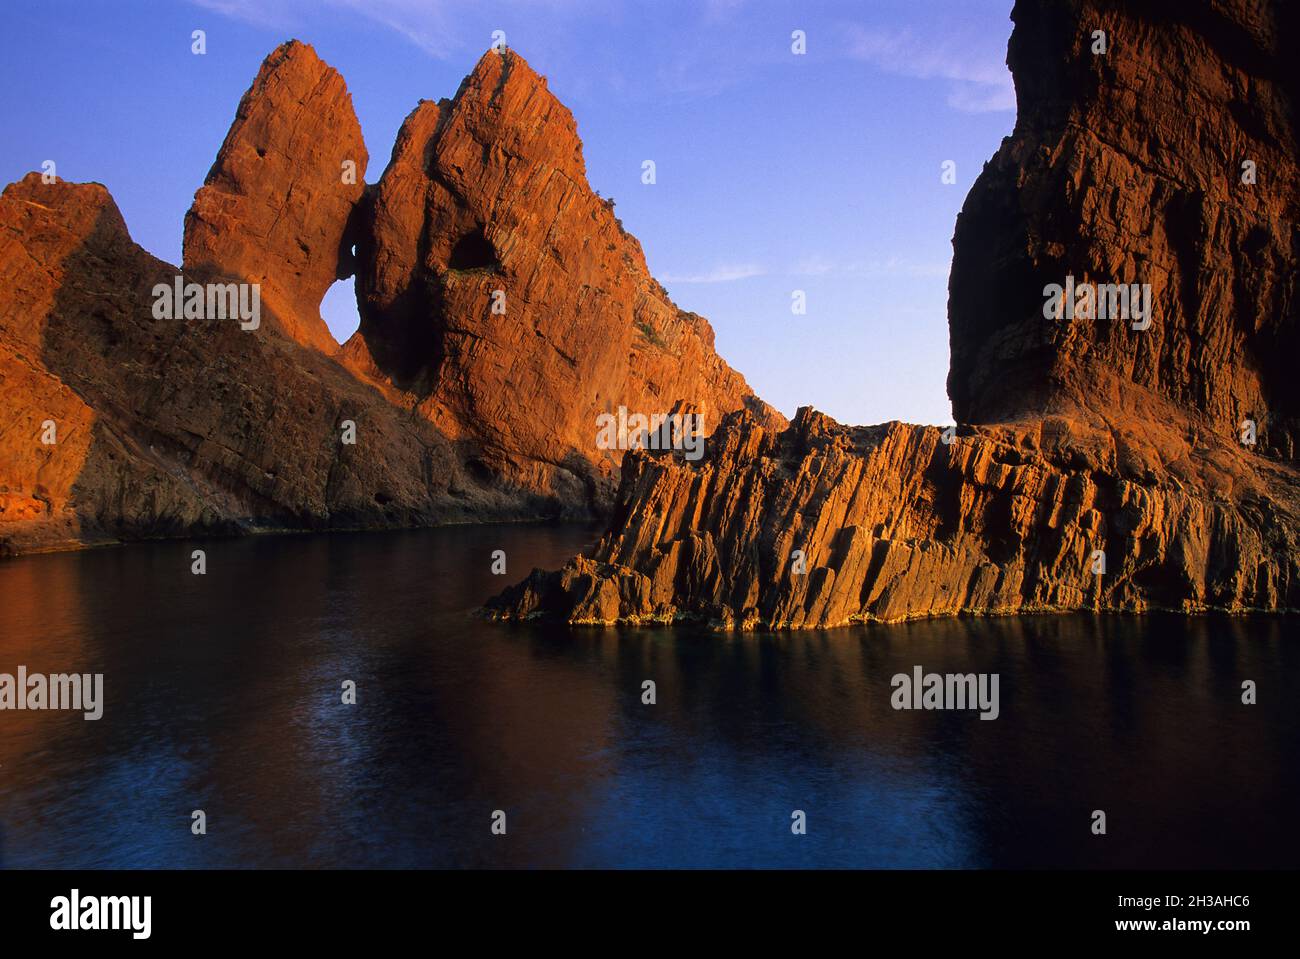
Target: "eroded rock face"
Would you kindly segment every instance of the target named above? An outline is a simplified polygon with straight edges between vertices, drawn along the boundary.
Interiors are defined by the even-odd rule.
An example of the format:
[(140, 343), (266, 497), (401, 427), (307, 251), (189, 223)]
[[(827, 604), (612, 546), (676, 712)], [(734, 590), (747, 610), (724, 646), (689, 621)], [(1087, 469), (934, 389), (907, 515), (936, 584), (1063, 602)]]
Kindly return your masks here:
[(270, 53), (238, 107), (234, 121), (203, 185), (185, 219), (183, 258), (187, 273), (260, 284), (262, 301), (270, 306), (291, 338), (326, 353), (338, 348), (319, 312), (320, 302), (331, 284), (352, 274), (352, 237), (346, 235), (350, 217), (363, 193), (368, 155), (344, 79), (306, 44), (291, 40)]
[(483, 468), (520, 484), (552, 490), (561, 499), (610, 503), (624, 451), (596, 447), (597, 417), (622, 407), (647, 415), (671, 413), (682, 400), (701, 416), (708, 432), (726, 412), (749, 406), (774, 425), (785, 421), (755, 398), (743, 379), (717, 355), (708, 321), (678, 309), (648, 271), (640, 245), (588, 185), (574, 118), (518, 54), (488, 52), (449, 102), (421, 102), (400, 130), (389, 166), (372, 192), (357, 275), (363, 322), (346, 353), (359, 369), (378, 373), (391, 386), (413, 396), (418, 410), (452, 437), (472, 443)]
[[(1108, 423), (1126, 419), (1135, 391), (1157, 393), (1182, 418), (1208, 420), (1224, 437), (1236, 437), (1247, 418), (1257, 423), (1257, 452), (1293, 460), (1296, 455), (1300, 389), (1291, 366), (1300, 348), (1299, 127), (1300, 81), (1293, 65), (1300, 15), (1294, 4), (1248, 0), (1186, 0), (1115, 4), (1077, 1), (1017, 3), (1008, 58), (1017, 86), (1017, 126), (978, 179), (957, 222), (949, 303), (951, 351), (949, 390), (958, 422), (987, 422), (1056, 412)], [(1150, 284), (1153, 304), (1151, 328), (1137, 332), (1123, 319), (1044, 320), (1044, 286), (1065, 283), (1067, 275), (1096, 284)], [(1107, 53), (1093, 54), (1094, 31), (1105, 31)]]
[[(702, 411), (711, 430), (722, 413), (749, 406), (780, 423), (715, 352), (708, 322), (677, 310), (648, 275), (639, 247), (588, 188), (573, 118), (518, 56), (486, 55), (452, 102), (420, 105), (405, 125), (382, 183), (365, 191), (366, 151), (344, 82), (305, 45), (292, 41), (272, 52), (241, 102), (232, 128), (185, 221), (184, 281), (259, 284), (262, 323), (246, 331), (237, 320), (164, 318), (154, 312), (156, 285), (171, 286), (180, 271), (136, 246), (108, 192), (98, 184), (45, 183), (36, 173), (8, 187), (0, 200), (0, 395), (10, 416), (0, 428), (0, 553), (61, 548), (133, 538), (282, 529), (368, 528), (593, 515), (611, 503), (623, 450), (597, 449), (597, 412), (622, 406), (649, 414), (685, 407)], [(321, 320), (318, 306), (331, 283), (354, 270), (353, 244), (362, 250), (362, 332), (341, 350)], [(489, 312), (497, 288), (507, 296), (504, 315)]]
[[(614, 522), (594, 552), (551, 574), (539, 571), (491, 604), (503, 619), (550, 615), (575, 623), (707, 621), (720, 628), (799, 628), (955, 614), (1063, 610), (1300, 610), (1300, 477), (1295, 464), (1297, 307), (1297, 91), (1286, 66), (1296, 15), (1281, 3), (1018, 2), (1009, 56), (1020, 100), (1018, 125), (976, 182), (957, 224), (949, 306), (952, 353), (949, 394), (961, 427), (946, 444), (939, 429), (902, 425), (848, 428), (806, 409), (785, 432), (772, 432), (738, 413), (711, 439), (701, 462), (645, 453), (626, 463)], [(1045, 285), (1150, 283), (1155, 307), (1146, 330), (1141, 319), (1045, 318)], [(1240, 442), (1246, 418), (1258, 425), (1255, 446)], [(1108, 52), (1092, 54), (1093, 31), (1106, 31)], [(1256, 183), (1241, 182), (1245, 159), (1256, 161)]]
[(1115, 610), (1300, 609), (1300, 479), (1293, 469), (1265, 461), (1253, 466), (1212, 435), (1184, 436), (1172, 430), (1135, 436), (1053, 416), (1036, 423), (967, 428), (946, 444), (940, 429), (897, 424), (848, 428), (806, 407), (784, 433), (768, 431), (744, 414), (734, 414), (710, 440), (706, 459), (694, 464), (670, 455), (637, 454), (627, 462), (614, 525), (589, 557), (578, 557), (557, 573), (538, 571), (489, 605), (499, 618), (559, 617), (576, 624), (706, 622), (716, 628), (812, 628), (966, 613), (1014, 613), (1084, 609)]
[[(424, 420), (414, 419), (327, 357), (275, 332), (275, 313), (260, 331), (243, 331), (235, 321), (158, 319), (153, 314), (152, 287), (172, 280), (177, 270), (134, 245), (114, 201), (100, 184), (43, 183), (32, 173), (0, 196), (0, 386), (10, 417), (0, 459), (0, 550), (9, 552), (68, 547), (133, 538), (291, 528), (393, 527), (496, 517), (519, 519), (537, 515), (543, 500), (493, 489), (465, 473), (453, 445)], [(342, 443), (345, 420), (356, 423), (357, 444)], [(54, 443), (46, 443), (45, 422), (54, 423)]]
[(226, 138), (185, 219), (185, 271), (202, 278), (222, 277), (261, 285), (261, 295), (292, 339), (327, 353), (338, 347), (320, 315), (320, 304), (332, 282), (352, 275), (352, 238), (347, 235), (348, 222), (365, 189), (365, 167), (368, 157), (346, 83), (306, 44), (291, 40), (270, 52), (241, 101)]
[(88, 243), (112, 248), (126, 230), (104, 189), (95, 184), (65, 185), (59, 190), (42, 189), (41, 177), (34, 173), (6, 189), (0, 199), (0, 270), (6, 295), (0, 297), (0, 404), (7, 413), (0, 437), (0, 522), (6, 535), (37, 543), (77, 542), (82, 526), (69, 501), (90, 447), (96, 416), (94, 410), (43, 363), (44, 339), (58, 293), (67, 280), (64, 263), (70, 251)]

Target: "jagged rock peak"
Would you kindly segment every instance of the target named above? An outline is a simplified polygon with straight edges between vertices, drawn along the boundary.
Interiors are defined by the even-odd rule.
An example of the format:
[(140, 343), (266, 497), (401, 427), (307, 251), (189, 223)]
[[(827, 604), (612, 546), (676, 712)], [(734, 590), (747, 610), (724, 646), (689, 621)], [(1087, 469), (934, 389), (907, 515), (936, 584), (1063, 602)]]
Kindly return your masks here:
[(624, 450), (596, 447), (597, 418), (623, 408), (648, 415), (669, 413), (683, 403), (700, 412), (709, 431), (726, 412), (750, 406), (782, 421), (717, 354), (708, 321), (677, 308), (649, 273), (640, 245), (587, 182), (577, 123), (518, 52), (485, 53), (451, 100), (421, 102), (402, 124), (388, 168), (369, 194), (356, 275), (362, 324), (344, 350), (348, 363), (414, 399), (422, 413), (473, 445), (483, 467), (506, 476), (539, 478), (564, 498), (609, 503)]
[(187, 271), (205, 272), (260, 285), (262, 299), (289, 337), (327, 353), (338, 349), (319, 313), (319, 304), (332, 282), (353, 273), (349, 222), (364, 191), (368, 155), (348, 90), (340, 74), (319, 58), (311, 46), (292, 39), (275, 49), (263, 62), (254, 82), (241, 100), (228, 134), (185, 220), (183, 263)]

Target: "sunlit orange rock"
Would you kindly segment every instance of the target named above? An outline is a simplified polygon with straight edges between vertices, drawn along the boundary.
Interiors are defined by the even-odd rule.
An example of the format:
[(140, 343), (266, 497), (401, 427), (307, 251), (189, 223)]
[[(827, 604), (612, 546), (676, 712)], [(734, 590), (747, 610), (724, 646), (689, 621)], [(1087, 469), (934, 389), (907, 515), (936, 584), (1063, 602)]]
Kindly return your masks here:
[[(587, 184), (574, 120), (519, 55), (488, 53), (451, 101), (421, 104), (405, 123), (382, 181), (366, 188), (367, 154), (344, 81), (306, 45), (290, 41), (271, 53), (239, 105), (233, 125), (184, 223), (184, 283), (257, 285), (261, 314), (256, 325), (156, 308), (155, 288), (171, 289), (182, 271), (138, 248), (105, 188), (28, 176), (0, 197), (0, 394), (8, 415), (0, 430), (0, 553), (67, 547), (125, 539), (281, 529), (369, 528), (601, 515), (612, 503), (624, 450), (597, 444), (599, 414), (624, 407), (648, 416), (692, 409), (711, 430), (725, 413), (748, 408), (767, 423), (783, 423), (716, 354), (708, 322), (676, 308), (646, 270), (641, 249)], [(334, 280), (351, 275), (359, 262), (361, 331), (341, 349), (320, 319), (319, 302)], [(56, 423), (57, 442), (42, 442), (46, 422)]]
[[(1297, 112), (1300, 91), (1290, 62), (1297, 15), (1288, 3), (1221, 0), (1163, 4), (1020, 1), (1008, 55), (1020, 101), (1016, 127), (975, 183), (956, 226), (949, 306), (952, 356), (948, 387), (960, 430), (907, 425), (848, 427), (806, 408), (785, 431), (772, 431), (743, 413), (728, 417), (697, 463), (669, 453), (640, 453), (626, 462), (613, 523), (595, 550), (555, 572), (537, 572), (490, 604), (500, 618), (552, 616), (574, 623), (705, 621), (719, 628), (809, 628), (952, 614), (1076, 610), (1300, 610), (1300, 476), (1295, 463), (1300, 391), (1293, 367), (1299, 346)], [(1047, 316), (1045, 288), (1068, 279), (1095, 284), (1150, 284), (1151, 317)], [(1106, 33), (1107, 52), (1094, 54), (1095, 31)]]
[(373, 189), (358, 251), (362, 327), (346, 349), (353, 362), (413, 397), (417, 410), (473, 452), (481, 468), (526, 486), (547, 488), (568, 499), (608, 502), (617, 484), (622, 451), (596, 448), (596, 418), (621, 407), (651, 415), (688, 403), (710, 431), (726, 412), (750, 407), (774, 425), (785, 420), (755, 398), (743, 379), (717, 355), (709, 322), (676, 307), (648, 271), (642, 249), (588, 183), (575, 119), (519, 54), (487, 52), (451, 101), (422, 102), (403, 124), (387, 170)]
[(338, 347), (318, 312), (322, 297), (335, 280), (352, 275), (351, 237), (346, 236), (350, 217), (365, 189), (364, 176), (369, 158), (343, 77), (319, 59), (310, 46), (291, 40), (270, 53), (238, 107), (234, 122), (185, 219), (183, 257), (187, 273), (260, 284), (262, 296), (292, 339), (328, 353)]

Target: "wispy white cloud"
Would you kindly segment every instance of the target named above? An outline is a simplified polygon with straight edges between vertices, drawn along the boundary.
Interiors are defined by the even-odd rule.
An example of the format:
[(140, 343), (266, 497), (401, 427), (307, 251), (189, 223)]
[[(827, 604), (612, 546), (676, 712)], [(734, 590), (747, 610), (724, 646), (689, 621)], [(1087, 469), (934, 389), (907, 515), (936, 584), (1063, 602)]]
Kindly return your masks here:
[[(947, 102), (952, 109), (970, 113), (1014, 110), (1016, 105), (1010, 74), (988, 36), (935, 36), (908, 28), (880, 29), (845, 23), (839, 33), (848, 40), (834, 54), (867, 62), (888, 73), (920, 79), (939, 79), (949, 83)], [(285, 35), (306, 34), (323, 11), (353, 16), (399, 35), (434, 58), (444, 60), (463, 55), (467, 48), (486, 49), (490, 36), (468, 36), (470, 21), (481, 26), (483, 13), (476, 0), (188, 0), (198, 8)], [(654, 94), (693, 98), (714, 96), (745, 81), (758, 67), (788, 60), (784, 45), (751, 41), (744, 56), (720, 52), (714, 30), (753, 19), (750, 0), (703, 0), (698, 9), (698, 28), (687, 32), (671, 54), (658, 56), (652, 70)], [(533, 14), (529, 22), (557, 22), (571, 25), (582, 17), (601, 24), (613, 15), (603, 0), (511, 0), (508, 7)]]
[[(484, 8), (480, 0), (188, 0), (196, 7), (283, 35), (309, 34), (313, 21), (324, 12), (352, 15), (395, 33), (436, 59), (447, 60), (462, 56), (467, 49), (486, 49), (492, 39), (487, 32), (469, 37), (469, 23), (482, 24)], [(655, 57), (650, 88), (654, 96), (678, 96), (690, 99), (714, 96), (742, 82), (754, 66), (745, 58), (720, 56), (714, 30), (738, 20), (747, 10), (748, 0), (704, 0), (697, 13), (702, 28), (685, 31), (669, 52)], [(568, 23), (587, 22), (594, 28), (625, 16), (618, 5), (599, 0), (498, 0), (503, 11), (528, 14), (525, 22), (569, 30)], [(635, 82), (617, 77), (620, 87), (645, 88), (644, 78)], [(615, 72), (617, 61), (603, 66), (602, 71)], [(600, 84), (608, 86), (609, 78), (602, 73)], [(530, 36), (535, 43), (540, 34)]]
[(705, 273), (699, 274), (663, 274), (659, 278), (663, 283), (720, 283), (736, 281), (764, 275), (766, 271), (754, 264), (740, 264), (738, 265), (720, 265)]
[(282, 31), (297, 29), (301, 24), (302, 4), (296, 0), (227, 0), (189, 0), (193, 5), (229, 18), (263, 28)]
[[(435, 58), (446, 59), (461, 47), (448, 8), (452, 5), (441, 0), (329, 0), (332, 4), (345, 8), (393, 30)], [(482, 45), (486, 47), (490, 39), (483, 38)]]
[[(197, 6), (258, 27), (285, 32), (299, 32), (309, 27), (313, 16), (318, 16), (323, 8), (350, 13), (393, 31), (437, 59), (448, 59), (465, 46), (453, 15), (458, 0), (190, 0)], [(482, 46), (486, 48), (491, 38), (483, 37)]]
[(886, 72), (912, 78), (945, 80), (950, 84), (947, 102), (952, 109), (972, 113), (1016, 110), (1014, 84), (1001, 55), (953, 37), (919, 37), (909, 29), (893, 30), (874, 30), (854, 25), (848, 28), (849, 56), (869, 63)]
[(836, 263), (817, 255), (804, 257), (789, 270), (790, 275), (801, 276), (820, 276), (836, 272)]

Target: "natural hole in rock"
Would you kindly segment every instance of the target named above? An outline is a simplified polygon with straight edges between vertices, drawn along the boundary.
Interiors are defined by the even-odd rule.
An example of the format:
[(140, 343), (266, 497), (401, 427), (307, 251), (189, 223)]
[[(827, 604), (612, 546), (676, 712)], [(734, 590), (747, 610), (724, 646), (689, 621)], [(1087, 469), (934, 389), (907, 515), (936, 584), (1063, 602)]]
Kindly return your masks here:
[(461, 237), (452, 248), (449, 261), (449, 268), (455, 270), (486, 269), (495, 269), (498, 265), (495, 251), (484, 235), (482, 229), (476, 229)]
[(481, 485), (487, 485), (491, 483), (495, 476), (494, 471), (482, 460), (476, 457), (472, 457), (465, 461), (466, 469), (471, 478)]
[(327, 291), (320, 305), (320, 313), (335, 340), (342, 344), (357, 331), (360, 322), (354, 281), (351, 277), (335, 282)]

